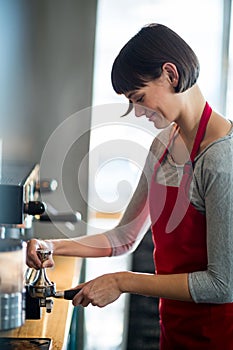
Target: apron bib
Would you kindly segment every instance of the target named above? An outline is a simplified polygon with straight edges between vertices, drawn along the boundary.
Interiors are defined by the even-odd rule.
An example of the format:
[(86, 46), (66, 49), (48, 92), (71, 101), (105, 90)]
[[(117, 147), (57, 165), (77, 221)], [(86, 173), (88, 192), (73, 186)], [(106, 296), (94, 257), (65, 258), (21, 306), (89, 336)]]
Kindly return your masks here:
[[(168, 148), (173, 138), (172, 137), (167, 147), (155, 167), (152, 179), (150, 193), (150, 211), (152, 226), (152, 232), (154, 244), (154, 260), (157, 274), (165, 274), (188, 273), (207, 269), (206, 222), (205, 216), (200, 212), (190, 203), (189, 196), (189, 190), (192, 179), (193, 163), (199, 149), (200, 144), (204, 136), (205, 130), (212, 111), (209, 105), (206, 103), (200, 122), (190, 157), (190, 161), (185, 164), (182, 179), (179, 187), (167, 186), (160, 184), (156, 182), (156, 175), (157, 171), (168, 152)], [(215, 304), (187, 302), (166, 299), (160, 298), (160, 325), (161, 329), (160, 344), (161, 350), (233, 350), (233, 303), (219, 304)]]

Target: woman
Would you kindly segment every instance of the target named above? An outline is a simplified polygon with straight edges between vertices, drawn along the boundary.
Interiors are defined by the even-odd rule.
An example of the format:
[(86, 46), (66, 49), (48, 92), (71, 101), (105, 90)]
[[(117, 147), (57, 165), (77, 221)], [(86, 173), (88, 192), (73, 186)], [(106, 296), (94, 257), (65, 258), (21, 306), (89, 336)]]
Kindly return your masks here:
[(33, 239), (28, 244), (27, 264), (38, 269), (40, 264), (36, 254), (36, 248), (41, 247), (52, 249), (55, 255), (71, 255), (83, 257), (95, 257), (117, 255), (127, 252), (136, 246), (142, 235), (151, 224), (155, 244), (154, 257), (156, 274), (134, 273), (128, 271), (106, 274), (76, 287), (82, 290), (73, 298), (73, 304), (85, 306), (90, 304), (102, 307), (114, 301), (124, 292), (160, 297), (161, 339), (161, 350), (178, 349), (233, 349), (233, 209), (233, 147), (232, 124), (210, 108), (196, 82), (199, 74), (199, 65), (197, 57), (189, 46), (175, 33), (164, 25), (152, 24), (141, 29), (122, 49), (114, 62), (112, 70), (112, 81), (115, 91), (119, 94), (124, 94), (130, 103), (129, 110), (134, 108), (136, 117), (146, 116), (161, 131), (152, 144), (139, 183), (122, 219), (117, 227), (103, 234), (78, 238), (74, 240), (51, 240), (41, 241)]

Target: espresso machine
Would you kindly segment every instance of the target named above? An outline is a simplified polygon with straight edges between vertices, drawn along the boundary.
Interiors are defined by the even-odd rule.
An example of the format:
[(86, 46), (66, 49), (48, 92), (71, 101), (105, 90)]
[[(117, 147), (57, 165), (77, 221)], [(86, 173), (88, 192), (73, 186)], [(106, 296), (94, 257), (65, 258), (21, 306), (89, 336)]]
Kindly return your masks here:
[[(50, 215), (46, 210), (46, 205), (40, 200), (41, 196), (41, 192), (50, 192), (56, 190), (57, 184), (55, 180), (47, 180), (39, 181), (39, 165), (26, 162), (3, 161), (0, 182), (0, 331), (12, 329), (23, 325), (26, 319), (39, 319), (41, 316), (41, 308), (45, 307), (47, 312), (51, 312), (53, 303), (52, 298), (62, 298), (71, 300), (79, 290), (56, 291), (56, 284), (48, 279), (46, 272), (43, 266), (38, 270), (26, 268), (25, 257), (26, 240), (32, 238), (33, 234), (33, 221), (38, 220), (50, 222), (53, 221), (67, 221), (75, 223), (79, 221), (81, 217), (80, 213)], [(40, 250), (37, 253), (42, 263), (47, 259), (52, 252)]]
[(6, 330), (18, 327), (24, 323), (25, 317), (24, 285), (25, 255), (25, 240), (32, 227), (32, 223), (34, 216), (43, 214), (45, 210), (45, 205), (39, 200), (39, 194), (36, 188), (39, 181), (39, 166), (31, 163), (20, 163), (7, 161), (2, 163), (0, 187), (0, 317), (0, 330)]
[(32, 227), (32, 223), (34, 216), (43, 214), (45, 211), (45, 206), (39, 199), (39, 193), (38, 189), (39, 185), (39, 167), (37, 164), (9, 161), (3, 161), (0, 182), (0, 235), (1, 239), (8, 238), (22, 239), (26, 240), (29, 233)]

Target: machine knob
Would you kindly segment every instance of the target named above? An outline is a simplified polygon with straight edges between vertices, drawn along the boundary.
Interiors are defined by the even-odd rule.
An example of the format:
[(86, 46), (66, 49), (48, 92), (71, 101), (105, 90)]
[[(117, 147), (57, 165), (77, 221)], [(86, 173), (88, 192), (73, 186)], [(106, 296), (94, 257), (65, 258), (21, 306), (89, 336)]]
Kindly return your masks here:
[(44, 213), (45, 211), (45, 204), (44, 206), (43, 202), (37, 201), (29, 201), (29, 202), (24, 204), (24, 213), (27, 214), (35, 216), (36, 215), (40, 215)]
[(57, 189), (58, 185), (57, 181), (54, 179), (44, 179), (36, 183), (35, 188), (35, 190), (40, 192), (41, 193), (46, 193), (53, 192)]

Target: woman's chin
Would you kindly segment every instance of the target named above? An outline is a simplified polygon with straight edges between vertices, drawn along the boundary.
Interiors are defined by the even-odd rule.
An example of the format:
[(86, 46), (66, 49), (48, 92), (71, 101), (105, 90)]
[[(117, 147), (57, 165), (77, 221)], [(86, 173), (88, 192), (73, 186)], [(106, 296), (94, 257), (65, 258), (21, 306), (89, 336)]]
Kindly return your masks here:
[(151, 122), (153, 122), (155, 127), (158, 129), (163, 129), (167, 127), (172, 123), (164, 119), (162, 120), (158, 120), (158, 119), (156, 120), (151, 120)]

